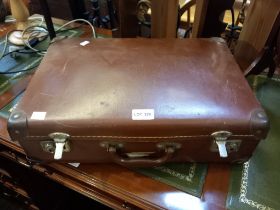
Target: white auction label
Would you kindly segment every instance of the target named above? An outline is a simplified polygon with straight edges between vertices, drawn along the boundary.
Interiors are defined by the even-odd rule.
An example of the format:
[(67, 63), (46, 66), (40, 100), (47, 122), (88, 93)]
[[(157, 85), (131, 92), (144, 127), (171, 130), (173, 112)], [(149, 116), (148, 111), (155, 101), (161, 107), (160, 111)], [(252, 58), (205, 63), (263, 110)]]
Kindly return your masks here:
[(85, 46), (89, 44), (90, 42), (86, 40), (80, 43), (81, 46)]
[(68, 163), (68, 164), (73, 166), (77, 168), (79, 167), (80, 163)]
[(31, 118), (31, 119), (38, 120), (44, 120), (46, 115), (46, 112), (33, 112)]
[(154, 109), (133, 109), (132, 112), (132, 120), (154, 120)]

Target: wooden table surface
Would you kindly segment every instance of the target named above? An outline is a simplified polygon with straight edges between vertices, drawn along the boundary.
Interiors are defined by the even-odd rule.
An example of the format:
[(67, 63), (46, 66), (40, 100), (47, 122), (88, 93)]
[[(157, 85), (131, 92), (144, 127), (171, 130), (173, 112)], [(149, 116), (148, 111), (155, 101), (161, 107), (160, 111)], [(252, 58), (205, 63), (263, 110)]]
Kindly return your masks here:
[[(71, 166), (67, 164), (62, 164), (52, 163), (47, 165), (36, 165), (33, 168), (42, 172), (47, 176), (52, 179), (84, 195), (101, 202), (115, 209), (121, 209), (128, 208), (135, 209), (139, 208), (146, 209), (189, 209), (193, 210), (200, 209), (215, 209), (213, 210), (225, 209), (226, 198), (229, 184), (230, 166), (225, 164), (209, 164), (208, 171), (203, 190), (202, 197), (198, 198), (181, 191), (175, 188), (159, 182), (143, 175), (137, 173), (124, 167), (114, 164), (82, 164), (77, 168)], [(11, 151), (0, 154), (9, 158), (14, 159), (13, 152), (18, 154), (17, 162), (28, 165), (28, 161), (24, 157), (24, 153), (21, 147), (15, 142), (11, 141), (7, 131), (7, 124), (6, 120), (0, 118), (0, 143)], [(29, 77), (24, 80), (10, 89), (0, 96), (0, 107), (7, 103), (18, 94), (24, 90), (31, 77)], [(0, 36), (2, 36), (10, 30), (14, 28), (14, 25), (0, 24)], [(100, 33), (110, 34), (110, 31), (101, 30)], [(90, 33), (85, 33), (84, 36), (86, 36)]]

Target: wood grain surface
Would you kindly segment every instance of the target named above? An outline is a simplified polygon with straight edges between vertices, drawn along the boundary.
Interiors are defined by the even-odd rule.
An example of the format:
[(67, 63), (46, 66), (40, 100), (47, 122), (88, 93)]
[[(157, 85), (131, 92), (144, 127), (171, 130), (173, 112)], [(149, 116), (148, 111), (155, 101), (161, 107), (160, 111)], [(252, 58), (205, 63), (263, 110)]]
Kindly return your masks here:
[(275, 20), (277, 16), (280, 11), (280, 0), (255, 0), (250, 2), (251, 3), (248, 9), (242, 31), (241, 31), (239, 39), (234, 51), (234, 55), (242, 70), (245, 70), (249, 65), (256, 58), (263, 48), (266, 42)]
[(151, 19), (152, 17), (151, 36), (154, 38), (169, 38), (176, 37), (176, 31), (178, 16), (178, 11), (179, 1), (177, 0), (152, 0), (152, 9), (151, 7), (152, 12)]
[(192, 38), (196, 38), (200, 37), (204, 26), (205, 18), (207, 11), (208, 1), (210, 0), (196, 0), (196, 7), (194, 20), (192, 32)]

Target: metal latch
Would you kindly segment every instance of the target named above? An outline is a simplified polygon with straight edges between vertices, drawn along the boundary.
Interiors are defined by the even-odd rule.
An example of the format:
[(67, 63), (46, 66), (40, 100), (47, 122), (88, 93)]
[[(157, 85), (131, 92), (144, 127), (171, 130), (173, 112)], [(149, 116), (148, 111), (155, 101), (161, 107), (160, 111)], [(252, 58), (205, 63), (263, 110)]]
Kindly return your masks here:
[(57, 132), (49, 134), (49, 137), (53, 139), (53, 141), (45, 141), (41, 142), (41, 145), (44, 151), (52, 153), (54, 153), (54, 159), (57, 160), (61, 159), (62, 157), (63, 152), (69, 152), (70, 150), (70, 146), (68, 141), (66, 140), (71, 136), (67, 134), (59, 132)]
[(219, 131), (215, 132), (211, 134), (214, 138), (214, 145), (215, 143), (218, 147), (218, 149), (220, 156), (220, 157), (224, 158), (228, 157), (228, 153), (226, 145), (229, 137), (233, 134), (232, 133), (228, 131)]

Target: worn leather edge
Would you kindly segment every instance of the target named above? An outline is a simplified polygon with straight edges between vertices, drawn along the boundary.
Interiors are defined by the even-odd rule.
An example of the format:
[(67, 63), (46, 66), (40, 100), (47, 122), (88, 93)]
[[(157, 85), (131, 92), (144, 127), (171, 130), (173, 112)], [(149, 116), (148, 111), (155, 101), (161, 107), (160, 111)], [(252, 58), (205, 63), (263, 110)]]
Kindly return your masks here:
[(264, 110), (260, 108), (261, 109), (257, 109), (253, 111), (252, 110), (250, 121), (250, 130), (253, 135), (258, 139), (265, 139), (268, 133), (270, 126), (269, 120)]
[(27, 120), (25, 112), (16, 109), (16, 110), (13, 111), (8, 120), (7, 128), (10, 136), (13, 141), (16, 141), (21, 142), (27, 135)]

